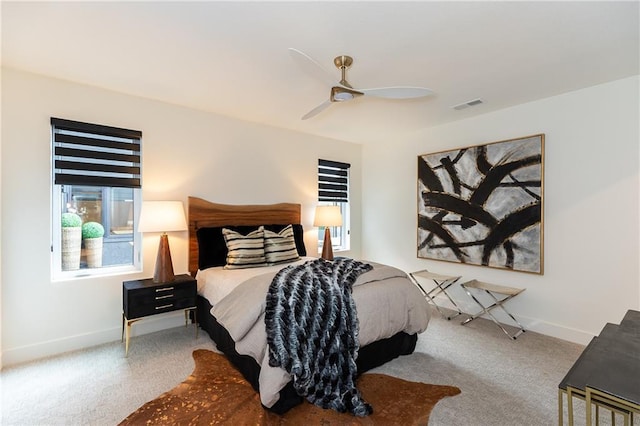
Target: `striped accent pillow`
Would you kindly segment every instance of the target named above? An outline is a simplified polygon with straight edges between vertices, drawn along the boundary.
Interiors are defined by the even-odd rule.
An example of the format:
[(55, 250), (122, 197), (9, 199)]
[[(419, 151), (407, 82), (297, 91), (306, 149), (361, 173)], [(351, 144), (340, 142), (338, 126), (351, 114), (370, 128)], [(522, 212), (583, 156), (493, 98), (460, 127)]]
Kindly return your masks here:
[(267, 230), (264, 231), (264, 243), (266, 262), (271, 265), (294, 261), (300, 258), (296, 246), (293, 229), (292, 225), (288, 225), (278, 233)]
[(266, 266), (265, 258), (264, 239), (264, 227), (260, 226), (257, 230), (251, 232), (245, 236), (235, 231), (225, 228), (222, 231), (228, 251), (226, 262), (225, 269), (236, 269), (257, 267)]

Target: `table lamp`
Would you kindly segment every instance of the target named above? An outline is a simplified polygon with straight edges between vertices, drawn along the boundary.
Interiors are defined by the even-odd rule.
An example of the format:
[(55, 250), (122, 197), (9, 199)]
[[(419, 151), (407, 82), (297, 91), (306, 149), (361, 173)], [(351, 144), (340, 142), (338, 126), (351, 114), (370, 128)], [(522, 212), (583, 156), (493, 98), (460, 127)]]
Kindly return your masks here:
[(329, 228), (332, 226), (342, 226), (342, 218), (339, 206), (316, 206), (315, 215), (313, 226), (325, 228), (322, 256), (321, 257), (326, 260), (333, 260), (333, 255), (331, 237)]
[(154, 283), (160, 283), (171, 282), (175, 279), (169, 245), (167, 232), (180, 231), (188, 230), (186, 222), (182, 201), (145, 201), (142, 205), (139, 222), (138, 231), (143, 233), (152, 232), (162, 232), (160, 238), (153, 280)]

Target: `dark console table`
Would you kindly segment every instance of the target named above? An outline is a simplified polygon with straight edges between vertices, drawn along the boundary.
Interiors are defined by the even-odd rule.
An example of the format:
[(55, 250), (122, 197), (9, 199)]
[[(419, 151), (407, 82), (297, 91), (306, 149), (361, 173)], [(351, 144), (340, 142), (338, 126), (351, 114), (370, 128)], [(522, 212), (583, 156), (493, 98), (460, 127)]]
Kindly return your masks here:
[(563, 394), (567, 394), (568, 422), (570, 426), (574, 425), (573, 400), (574, 396), (586, 401), (586, 425), (591, 426), (593, 419), (592, 406), (595, 406), (596, 419), (601, 406), (611, 412), (612, 424), (615, 424), (616, 413), (623, 416), (625, 425), (633, 425), (634, 414), (640, 414), (640, 311), (629, 310), (619, 325), (607, 323), (598, 336), (593, 338), (559, 385), (559, 425), (563, 425)]

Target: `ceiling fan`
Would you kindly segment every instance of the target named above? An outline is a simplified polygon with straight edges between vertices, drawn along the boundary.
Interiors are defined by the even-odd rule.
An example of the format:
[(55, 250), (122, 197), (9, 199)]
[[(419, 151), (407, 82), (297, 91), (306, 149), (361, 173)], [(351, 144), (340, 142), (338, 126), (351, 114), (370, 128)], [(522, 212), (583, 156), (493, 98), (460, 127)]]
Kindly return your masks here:
[(334, 77), (328, 72), (316, 61), (304, 53), (294, 48), (289, 48), (289, 51), (293, 58), (298, 62), (311, 74), (331, 84), (330, 94), (329, 98), (303, 116), (302, 120), (308, 119), (318, 114), (333, 103), (349, 101), (362, 96), (367, 96), (391, 99), (410, 99), (428, 96), (433, 94), (433, 90), (422, 87), (410, 87), (406, 86), (388, 87), (364, 89), (355, 89), (346, 79), (346, 71), (353, 63), (353, 58), (345, 55), (337, 56), (334, 60), (334, 65), (341, 71), (341, 77), (340, 81), (336, 83)]

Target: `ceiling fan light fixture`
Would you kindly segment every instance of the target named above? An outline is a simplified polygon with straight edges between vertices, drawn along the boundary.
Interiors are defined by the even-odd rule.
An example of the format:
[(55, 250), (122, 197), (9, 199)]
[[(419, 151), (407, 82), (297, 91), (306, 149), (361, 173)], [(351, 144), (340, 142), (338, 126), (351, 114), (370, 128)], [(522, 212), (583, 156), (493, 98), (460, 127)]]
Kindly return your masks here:
[(330, 102), (344, 102), (349, 101), (363, 94), (363, 93), (344, 87), (339, 86), (335, 86), (331, 88)]
[(339, 102), (341, 102), (351, 100), (354, 98), (354, 95), (348, 92), (339, 92), (334, 94), (334, 101)]

